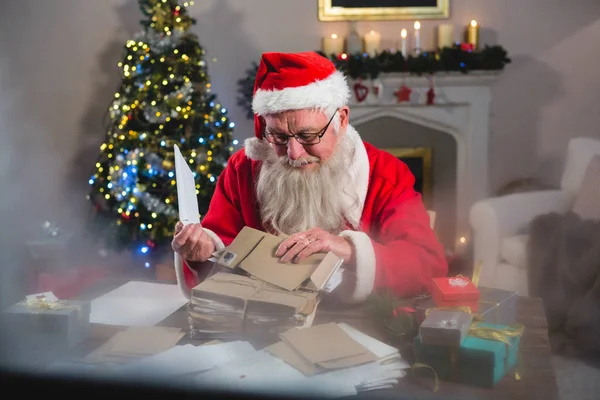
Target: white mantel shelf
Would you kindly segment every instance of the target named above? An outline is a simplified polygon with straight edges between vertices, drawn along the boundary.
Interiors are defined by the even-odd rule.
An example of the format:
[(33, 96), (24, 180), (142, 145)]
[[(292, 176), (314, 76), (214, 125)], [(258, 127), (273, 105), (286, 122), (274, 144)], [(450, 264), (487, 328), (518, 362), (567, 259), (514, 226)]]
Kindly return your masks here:
[[(392, 117), (428, 127), (450, 135), (454, 138), (457, 144), (457, 188), (457, 238), (469, 236), (468, 212), (473, 203), (489, 196), (488, 159), (489, 150), (491, 87), (498, 79), (502, 72), (472, 71), (467, 74), (455, 73), (436, 73), (431, 78), (436, 96), (434, 105), (426, 105), (426, 94), (430, 87), (430, 75), (419, 76), (399, 73), (380, 74), (377, 80), (364, 80), (360, 82), (369, 88), (369, 94), (363, 102), (357, 102), (353, 92), (356, 81), (350, 80), (349, 85), (352, 92), (352, 98), (350, 102), (350, 123), (355, 126), (382, 117)], [(412, 90), (411, 101), (398, 103), (395, 93), (404, 84)], [(374, 89), (375, 85), (379, 86), (381, 95), (376, 97)]]
[[(497, 81), (502, 72), (495, 71), (471, 71), (465, 74), (458, 72), (437, 72), (432, 75), (427, 74), (419, 75), (404, 73), (381, 73), (377, 79), (385, 83), (390, 82), (406, 82), (407, 86), (417, 85), (419, 86), (424, 85), (428, 86), (430, 76), (436, 85), (445, 86), (488, 86)], [(354, 82), (354, 80), (351, 80), (351, 87)]]

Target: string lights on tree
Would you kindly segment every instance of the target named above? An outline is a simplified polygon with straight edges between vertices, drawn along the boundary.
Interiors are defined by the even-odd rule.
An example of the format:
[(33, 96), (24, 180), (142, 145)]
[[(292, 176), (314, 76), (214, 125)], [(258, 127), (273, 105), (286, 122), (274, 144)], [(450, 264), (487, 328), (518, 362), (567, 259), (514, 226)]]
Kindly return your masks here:
[(188, 13), (187, 7), (194, 5), (193, 1), (181, 3), (176, 0), (138, 0), (144, 18), (141, 22), (143, 30), (125, 43), (122, 61), (118, 63), (123, 78), (108, 110), (105, 141), (100, 147), (100, 153), (89, 181), (90, 187), (88, 198), (94, 205), (96, 211), (92, 226), (95, 232), (104, 234), (107, 246), (120, 250), (128, 248), (146, 256), (144, 264), (149, 268), (151, 256), (166, 248), (171, 239), (178, 215), (173, 146), (177, 143), (195, 176), (196, 190), (201, 214), (206, 212), (218, 178), (238, 142), (233, 139), (232, 131), (235, 125), (227, 116), (227, 111), (212, 92), (204, 52), (197, 37), (188, 30), (196, 22)]

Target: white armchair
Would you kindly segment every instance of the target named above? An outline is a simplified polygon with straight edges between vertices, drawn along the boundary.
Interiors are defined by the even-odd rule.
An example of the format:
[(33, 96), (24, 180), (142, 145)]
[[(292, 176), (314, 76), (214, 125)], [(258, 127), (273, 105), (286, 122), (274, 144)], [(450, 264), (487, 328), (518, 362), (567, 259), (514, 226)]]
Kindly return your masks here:
[(552, 212), (563, 213), (571, 209), (575, 197), (583, 181), (587, 167), (593, 156), (600, 153), (600, 140), (589, 138), (574, 138), (569, 142), (565, 167), (562, 178), (560, 190), (551, 190), (521, 193), (487, 199), (475, 203), (470, 210), (470, 223), (473, 231), (474, 247), (474, 260), (484, 262), (479, 283), (484, 286), (516, 291), (522, 295), (528, 295), (527, 270), (527, 255), (528, 225), (537, 216)]

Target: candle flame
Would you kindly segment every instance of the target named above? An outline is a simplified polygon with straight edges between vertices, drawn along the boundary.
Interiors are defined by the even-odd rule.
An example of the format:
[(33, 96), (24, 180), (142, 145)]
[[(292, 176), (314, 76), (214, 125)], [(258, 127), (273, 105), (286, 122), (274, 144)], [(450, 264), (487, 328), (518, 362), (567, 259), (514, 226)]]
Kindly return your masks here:
[(467, 240), (466, 237), (462, 236), (464, 237), (462, 237), (459, 239), (460, 243), (464, 244), (464, 242), (465, 244)]
[(419, 30), (421, 27), (421, 25), (419, 21), (416, 21), (414, 24), (414, 29)]
[(402, 29), (401, 33), (401, 37), (404, 38), (408, 37), (407, 36), (407, 31), (406, 29)]
[(337, 37), (337, 34), (333, 33), (335, 34), (331, 34), (331, 38), (333, 39), (337, 39), (338, 35)]
[(371, 35), (375, 35), (377, 33), (373, 30), (372, 30), (368, 33)]
[(476, 20), (472, 20), (471, 22), (471, 26), (473, 27), (477, 27), (478, 24)]

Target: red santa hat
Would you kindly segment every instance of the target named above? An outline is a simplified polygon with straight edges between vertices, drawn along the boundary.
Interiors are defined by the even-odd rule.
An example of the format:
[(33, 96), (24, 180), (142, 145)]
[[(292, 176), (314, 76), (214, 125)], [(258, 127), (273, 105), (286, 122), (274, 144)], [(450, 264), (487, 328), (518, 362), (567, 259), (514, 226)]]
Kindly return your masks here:
[(262, 55), (255, 82), (252, 105), (255, 116), (255, 137), (261, 140), (264, 130), (264, 125), (259, 116), (290, 110), (311, 109), (324, 110), (330, 108), (338, 108), (347, 104), (350, 96), (350, 92), (344, 76), (341, 72), (337, 71), (334, 64), (328, 59), (314, 52), (292, 53), (280, 53), (270, 52)]

